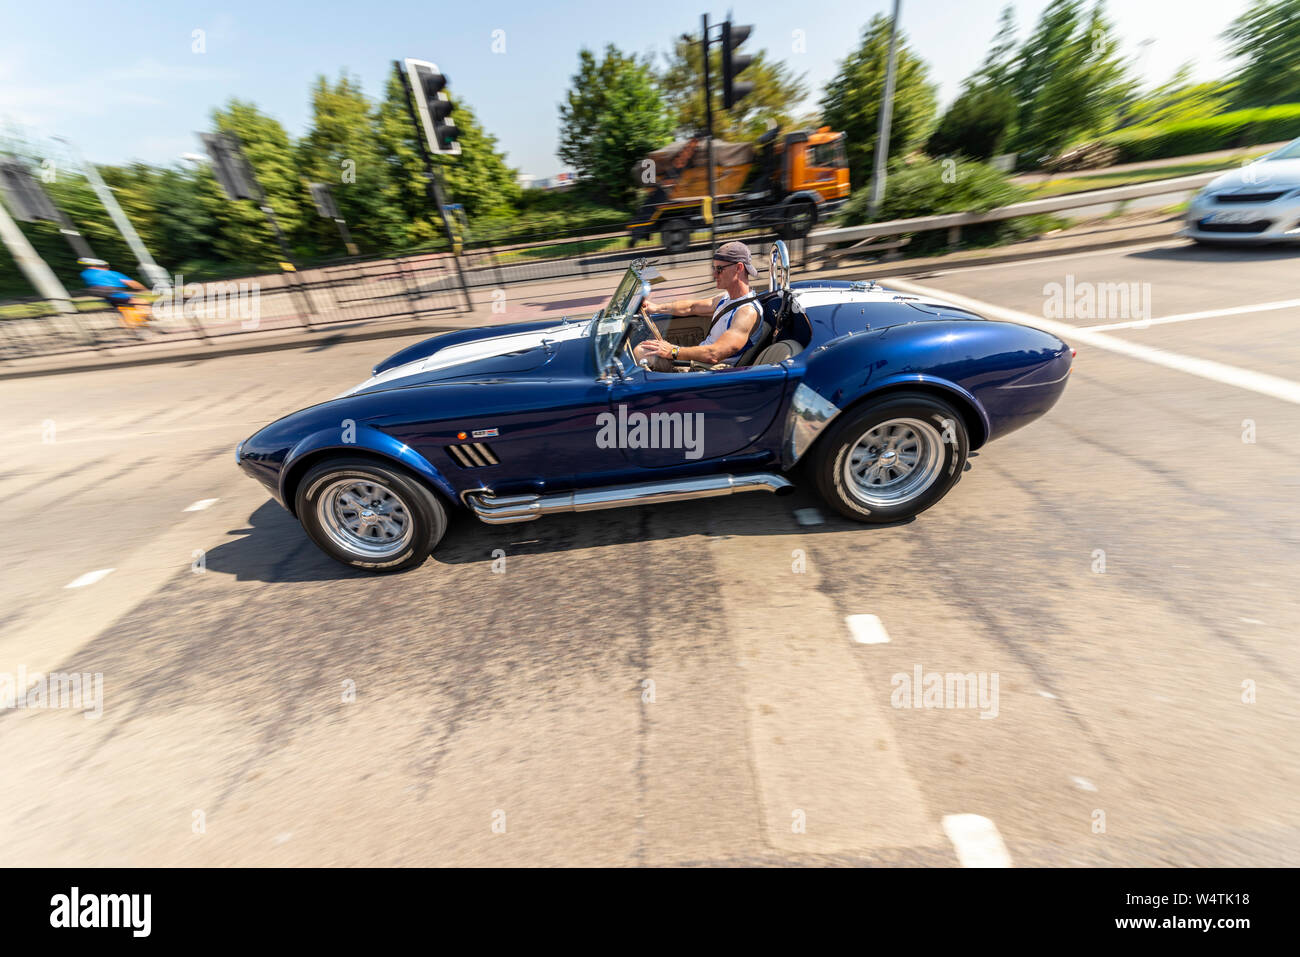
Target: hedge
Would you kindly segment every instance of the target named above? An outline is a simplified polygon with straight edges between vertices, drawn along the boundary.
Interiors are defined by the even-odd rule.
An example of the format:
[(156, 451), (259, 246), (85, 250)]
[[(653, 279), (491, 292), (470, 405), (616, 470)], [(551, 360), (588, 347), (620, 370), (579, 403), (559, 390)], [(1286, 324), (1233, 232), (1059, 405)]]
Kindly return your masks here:
[(1175, 122), (1117, 131), (1101, 138), (1100, 142), (1117, 148), (1119, 153), (1114, 162), (1121, 163), (1181, 156), (1227, 149), (1241, 148), (1300, 137), (1300, 104), (1286, 104), (1270, 107), (1240, 110), (1202, 119)]

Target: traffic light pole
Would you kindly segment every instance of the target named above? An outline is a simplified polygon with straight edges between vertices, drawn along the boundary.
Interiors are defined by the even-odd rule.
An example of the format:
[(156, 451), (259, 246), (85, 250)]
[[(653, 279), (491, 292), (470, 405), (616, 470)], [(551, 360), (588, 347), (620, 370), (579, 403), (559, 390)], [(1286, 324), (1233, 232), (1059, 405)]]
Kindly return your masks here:
[[(424, 163), (429, 192), (442, 219), (454, 265), (465, 302), (466, 310), (472, 312), (473, 306), (461, 263), (460, 256), (450, 218), (446, 210), (440, 181), (428, 147), (423, 138), (417, 133), (416, 138)], [(398, 61), (394, 61), (394, 67), (403, 85), (406, 104), (413, 128), (419, 132), (422, 124), (414, 108), (413, 94), (408, 77)]]
[(707, 179), (709, 203), (710, 248), (716, 244), (716, 211), (715, 207), (716, 197), (713, 134), (712, 104), (709, 53), (710, 49), (709, 32), (709, 17), (707, 13), (702, 16), (702, 41), (704, 95), (706, 119), (707, 153)]

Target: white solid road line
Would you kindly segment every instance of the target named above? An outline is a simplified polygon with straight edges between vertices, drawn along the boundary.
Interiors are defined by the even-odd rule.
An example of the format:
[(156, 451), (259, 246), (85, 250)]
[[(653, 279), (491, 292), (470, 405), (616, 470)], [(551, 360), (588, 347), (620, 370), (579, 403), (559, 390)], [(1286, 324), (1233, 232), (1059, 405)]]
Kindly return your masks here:
[(115, 570), (114, 568), (106, 568), (85, 573), (63, 587), (70, 589), (85, 587), (96, 583), (104, 578)]
[(1300, 298), (1266, 303), (1175, 315), (1155, 319), (1137, 320), (1095, 326), (1083, 327), (1083, 331), (1096, 332), (1123, 329), (1141, 329), (1156, 325), (1202, 319), (1223, 317), (1251, 313), (1300, 307)]
[(878, 616), (869, 614), (846, 615), (845, 620), (855, 642), (862, 644), (878, 644), (889, 643), (890, 639), (887, 631)]
[[(940, 268), (924, 273), (928, 277), (958, 275), (979, 270), (1019, 267), (1060, 260), (1090, 258), (1098, 256), (1127, 254), (1162, 248), (1175, 248), (1186, 245), (1185, 241), (1172, 242), (1168, 238), (1146, 244), (1127, 246), (1115, 246), (1108, 248), (1073, 253), (1067, 252), (1049, 254), (1038, 257), (991, 263), (955, 266), (947, 268)], [(882, 286), (888, 286), (897, 280), (892, 277), (885, 277), (879, 280)]]
[(192, 512), (204, 510), (210, 507), (214, 504), (219, 501), (219, 498), (200, 499), (183, 510), (186, 512)]
[(1072, 326), (1067, 323), (1035, 316), (960, 295), (906, 281), (893, 280), (892, 284), (904, 292), (933, 298), (991, 317), (1038, 328), (1056, 335), (1072, 346), (1082, 343), (1130, 357), (1295, 404), (1300, 404), (1300, 383), (1209, 360), (1191, 357), (1115, 338), (1106, 334)]
[(959, 861), (963, 867), (1008, 868), (1012, 866), (1010, 855), (994, 823), (983, 816), (972, 814), (945, 815), (942, 820), (943, 829), (955, 848)]

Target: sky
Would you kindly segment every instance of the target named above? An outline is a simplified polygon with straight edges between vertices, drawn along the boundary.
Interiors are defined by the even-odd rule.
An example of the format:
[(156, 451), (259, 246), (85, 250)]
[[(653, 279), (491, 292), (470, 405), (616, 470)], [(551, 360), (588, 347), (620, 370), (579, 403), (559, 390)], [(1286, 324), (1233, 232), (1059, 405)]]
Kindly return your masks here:
[[(662, 56), (677, 35), (698, 32), (704, 0), (521, 2), (469, 3), (340, 0), (196, 3), (179, 0), (133, 0), (118, 5), (62, 0), (54, 7), (8, 0), (0, 33), (0, 130), (37, 140), (55, 134), (68, 137), (94, 162), (117, 164), (135, 159), (166, 165), (200, 149), (195, 132), (208, 129), (211, 109), (234, 97), (252, 101), (299, 137), (309, 126), (309, 86), (317, 75), (335, 76), (342, 68), (359, 77), (368, 95), (380, 96), (393, 59), (413, 57), (435, 61), (448, 76), (453, 97), (468, 101), (511, 164), (527, 175), (550, 176), (564, 168), (556, 157), (558, 111), (583, 46), (599, 50), (610, 41), (627, 51)], [(734, 22), (755, 25), (746, 49), (765, 49), (808, 80), (810, 110), (873, 14), (889, 12), (890, 0), (821, 0), (815, 3), (748, 0), (731, 7)], [(1247, 5), (1246, 0), (1114, 0), (1105, 8), (1144, 78), (1163, 83), (1183, 61), (1193, 61), (1196, 79), (1215, 79), (1228, 71), (1220, 33)], [(904, 0), (900, 20), (910, 47), (928, 63), (943, 105), (958, 95), (962, 80), (982, 62), (1005, 0)], [(1021, 38), (1031, 30), (1047, 0), (1014, 2)], [(707, 11), (714, 22), (726, 18), (727, 6)], [(803, 50), (796, 53), (796, 31), (802, 31)]]

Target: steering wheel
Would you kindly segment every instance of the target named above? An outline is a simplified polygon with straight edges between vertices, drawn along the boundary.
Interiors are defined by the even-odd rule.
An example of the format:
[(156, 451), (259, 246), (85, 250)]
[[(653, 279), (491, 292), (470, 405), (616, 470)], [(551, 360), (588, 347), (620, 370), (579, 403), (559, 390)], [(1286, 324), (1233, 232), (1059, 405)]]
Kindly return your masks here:
[[(634, 315), (635, 319), (639, 320), (646, 328), (648, 334), (647, 338), (664, 339), (642, 305)], [(638, 362), (635, 355), (635, 349), (629, 336), (627, 344), (628, 349), (634, 364), (639, 366), (647, 371), (652, 371), (650, 364), (652, 357), (648, 356)]]

